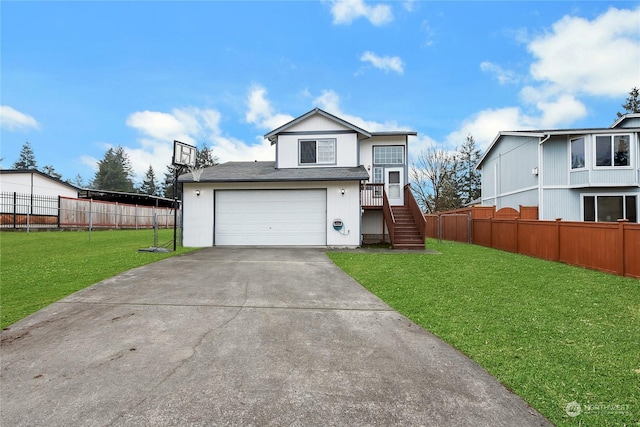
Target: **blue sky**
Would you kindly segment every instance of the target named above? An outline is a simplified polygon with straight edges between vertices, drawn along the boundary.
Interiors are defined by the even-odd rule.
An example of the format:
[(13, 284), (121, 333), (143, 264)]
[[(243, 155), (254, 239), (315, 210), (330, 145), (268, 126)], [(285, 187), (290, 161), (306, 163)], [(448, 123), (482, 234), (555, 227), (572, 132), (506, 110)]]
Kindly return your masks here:
[(470, 134), (485, 149), (499, 131), (510, 130), (610, 126), (632, 87), (640, 86), (640, 2), (560, 1), (322, 1), (211, 1), (3, 2), (0, 6), (1, 29), (0, 102), (2, 168), (11, 168), (26, 140), (31, 142), (39, 168), (50, 165), (67, 180), (81, 175), (86, 183), (94, 177), (97, 162), (109, 147), (123, 145), (130, 157), (138, 182), (151, 164), (158, 177), (162, 176), (171, 160), (173, 139), (211, 147), (220, 160), (273, 160), (273, 151), (262, 135), (317, 106), (368, 130), (414, 130), (419, 135), (409, 142), (411, 156), (433, 146), (452, 150)]

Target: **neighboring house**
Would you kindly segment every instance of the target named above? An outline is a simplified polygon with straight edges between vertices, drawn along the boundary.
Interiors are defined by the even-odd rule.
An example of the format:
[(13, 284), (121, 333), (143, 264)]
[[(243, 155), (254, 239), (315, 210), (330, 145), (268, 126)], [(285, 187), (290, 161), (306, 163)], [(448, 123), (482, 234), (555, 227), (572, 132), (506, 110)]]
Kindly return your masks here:
[(640, 209), (640, 113), (624, 115), (609, 128), (500, 132), (480, 161), (477, 167), (482, 172), (482, 204), (502, 207), (537, 206), (540, 220), (553, 220), (559, 218), (568, 221), (595, 221), (612, 222), (622, 218), (637, 223)]
[[(204, 169), (196, 182), (192, 173), (180, 176), (179, 181), (183, 186), (183, 245), (188, 246), (204, 246), (225, 245), (358, 247), (367, 239), (374, 241), (389, 240), (396, 247), (424, 247), (424, 231), (417, 229), (412, 216), (406, 214), (405, 205), (415, 201), (406, 187), (408, 180), (407, 153), (408, 137), (417, 133), (409, 131), (385, 132), (370, 132), (319, 109), (315, 109), (264, 135), (275, 147), (275, 161), (229, 162)], [(413, 231), (403, 222), (411, 223)]]
[(51, 196), (60, 196), (76, 198), (78, 195), (79, 188), (39, 171), (34, 169), (29, 169), (25, 170), (19, 169), (13, 169), (9, 170), (0, 170), (0, 192), (15, 193), (26, 195)]

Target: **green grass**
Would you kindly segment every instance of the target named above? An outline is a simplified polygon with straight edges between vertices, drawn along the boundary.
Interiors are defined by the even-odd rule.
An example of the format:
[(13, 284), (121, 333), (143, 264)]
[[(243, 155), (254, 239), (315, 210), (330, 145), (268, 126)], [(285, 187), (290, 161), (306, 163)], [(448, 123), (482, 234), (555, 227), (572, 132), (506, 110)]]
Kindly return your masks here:
[[(336, 264), (395, 309), (466, 354), (477, 362), (556, 425), (608, 426), (640, 425), (640, 281), (472, 245), (430, 240), (427, 245), (441, 254), (406, 254), (337, 252), (328, 254)], [(575, 401), (581, 405), (582, 413), (573, 419), (564, 411), (567, 404)]]
[[(188, 248), (178, 247), (176, 253), (152, 253), (138, 252), (138, 248), (147, 248), (153, 246), (153, 230), (112, 230), (106, 231), (44, 231), (27, 233), (23, 232), (0, 232), (0, 301), (1, 327), (4, 328), (34, 312), (76, 291), (127, 270), (178, 254), (193, 250)], [(173, 240), (173, 229), (159, 230), (159, 244)]]

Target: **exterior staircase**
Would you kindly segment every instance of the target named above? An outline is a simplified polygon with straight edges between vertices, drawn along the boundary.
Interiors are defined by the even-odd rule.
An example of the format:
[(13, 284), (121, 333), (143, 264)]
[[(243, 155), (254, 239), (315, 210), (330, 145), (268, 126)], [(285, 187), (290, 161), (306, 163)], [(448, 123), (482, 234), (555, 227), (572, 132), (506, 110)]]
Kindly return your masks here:
[(390, 206), (395, 220), (395, 225), (394, 240), (392, 244), (394, 249), (406, 249), (425, 250), (425, 243), (417, 226), (409, 207), (405, 206)]

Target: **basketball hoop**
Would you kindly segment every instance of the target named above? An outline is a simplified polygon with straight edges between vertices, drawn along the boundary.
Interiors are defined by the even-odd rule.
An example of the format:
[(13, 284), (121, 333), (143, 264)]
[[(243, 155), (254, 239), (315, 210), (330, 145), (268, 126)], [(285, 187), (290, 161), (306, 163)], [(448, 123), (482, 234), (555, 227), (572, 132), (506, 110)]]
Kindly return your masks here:
[(200, 178), (204, 169), (199, 167), (194, 166), (192, 166), (188, 168), (192, 176), (194, 182), (199, 182), (200, 180)]

